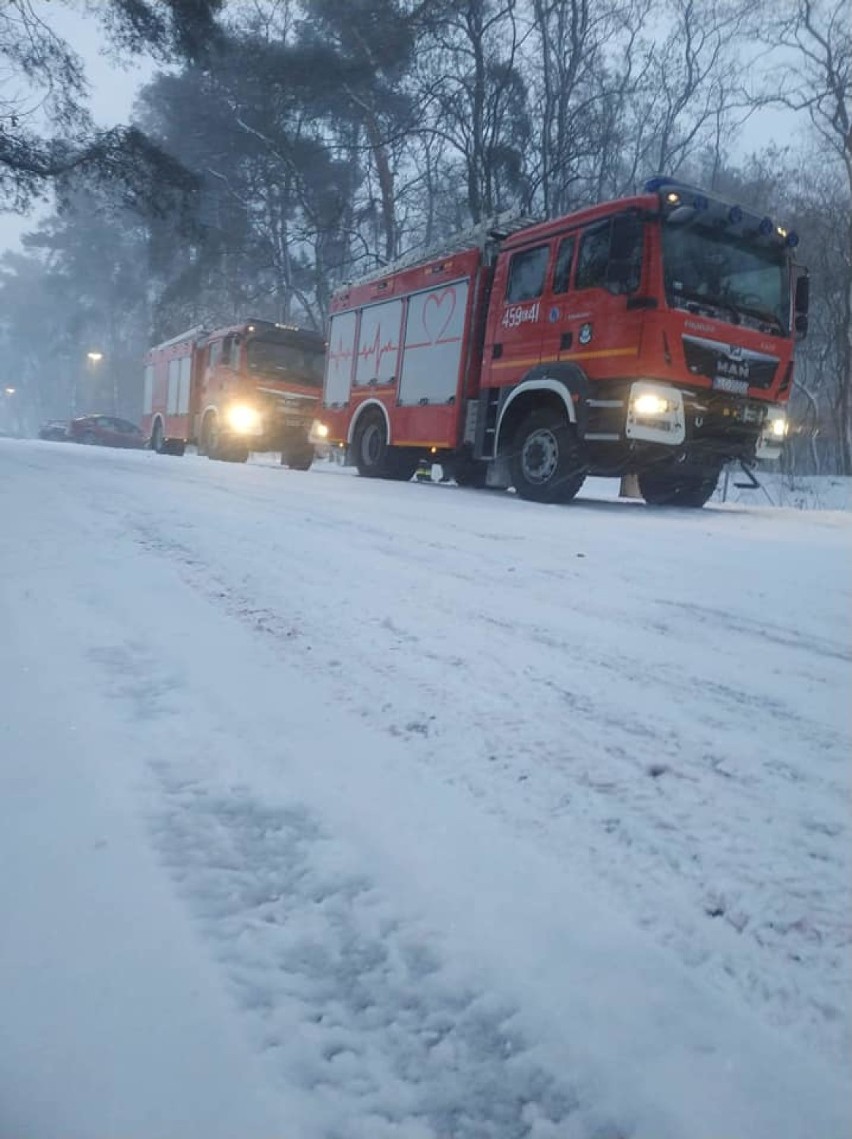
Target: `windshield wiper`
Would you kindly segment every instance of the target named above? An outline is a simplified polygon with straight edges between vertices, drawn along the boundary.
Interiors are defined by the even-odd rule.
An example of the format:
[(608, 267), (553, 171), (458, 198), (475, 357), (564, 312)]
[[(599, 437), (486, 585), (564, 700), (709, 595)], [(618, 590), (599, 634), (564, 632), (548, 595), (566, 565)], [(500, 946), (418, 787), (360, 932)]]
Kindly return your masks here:
[(738, 303), (736, 307), (739, 312), (771, 326), (782, 335), (784, 331), (782, 322), (776, 314), (768, 310), (756, 308)]
[(741, 323), (738, 310), (729, 302), (720, 298), (700, 293), (694, 290), (678, 289), (669, 291), (677, 303), (682, 303), (683, 307), (688, 308), (692, 305), (709, 310), (712, 314), (715, 309), (729, 314), (735, 324)]

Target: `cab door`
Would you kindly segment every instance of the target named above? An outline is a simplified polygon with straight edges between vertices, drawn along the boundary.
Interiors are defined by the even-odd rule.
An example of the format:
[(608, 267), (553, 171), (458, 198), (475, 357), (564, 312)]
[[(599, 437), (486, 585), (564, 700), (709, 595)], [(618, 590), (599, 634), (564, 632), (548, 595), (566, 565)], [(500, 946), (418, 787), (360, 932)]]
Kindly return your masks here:
[(484, 353), (483, 386), (509, 386), (519, 381), (541, 358), (543, 299), (551, 257), (551, 240), (546, 239), (526, 248), (514, 250), (500, 257), (493, 282)]
[(541, 325), (541, 362), (546, 363), (557, 361), (576, 347), (578, 313), (574, 309), (574, 297), (571, 289), (574, 264), (578, 242), (578, 231), (560, 235), (556, 240), (555, 257), (542, 301), (544, 310)]
[(560, 239), (556, 253), (554, 271), (549, 281), (549, 291), (542, 299), (546, 312), (542, 342), (542, 359), (576, 362), (593, 380), (633, 376), (640, 348), (643, 308), (637, 300), (642, 281), (644, 244), (644, 226), (637, 214), (625, 213), (604, 218)]

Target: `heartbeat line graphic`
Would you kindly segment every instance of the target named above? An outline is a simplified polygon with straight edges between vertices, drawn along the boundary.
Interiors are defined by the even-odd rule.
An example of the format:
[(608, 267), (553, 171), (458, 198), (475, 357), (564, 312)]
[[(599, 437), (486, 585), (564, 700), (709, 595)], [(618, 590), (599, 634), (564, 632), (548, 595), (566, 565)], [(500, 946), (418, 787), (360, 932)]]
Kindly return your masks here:
[(375, 376), (380, 376), (382, 372), (382, 361), (385, 356), (396, 355), (399, 345), (388, 338), (382, 343), (381, 334), (381, 324), (377, 324), (372, 344), (365, 344), (360, 347), (358, 353), (359, 360), (369, 361), (371, 358), (375, 358)]
[(353, 355), (353, 348), (351, 344), (345, 344), (341, 336), (337, 342), (333, 349), (328, 354), (328, 358), (331, 370), (338, 372), (344, 364), (351, 362)]

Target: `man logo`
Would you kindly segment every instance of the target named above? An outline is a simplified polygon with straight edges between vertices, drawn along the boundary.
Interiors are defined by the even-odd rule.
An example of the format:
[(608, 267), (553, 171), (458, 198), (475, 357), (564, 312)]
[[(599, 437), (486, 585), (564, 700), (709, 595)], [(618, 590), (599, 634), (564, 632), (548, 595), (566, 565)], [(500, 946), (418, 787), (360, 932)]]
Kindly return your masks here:
[(578, 336), (578, 340), (581, 345), (586, 345), (591, 342), (593, 333), (591, 323), (584, 323), (580, 328)]

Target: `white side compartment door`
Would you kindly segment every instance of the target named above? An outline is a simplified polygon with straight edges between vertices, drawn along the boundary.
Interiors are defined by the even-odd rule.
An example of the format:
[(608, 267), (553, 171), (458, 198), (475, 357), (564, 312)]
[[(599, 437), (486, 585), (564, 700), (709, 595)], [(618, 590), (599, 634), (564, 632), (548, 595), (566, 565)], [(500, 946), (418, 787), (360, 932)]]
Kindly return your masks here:
[(179, 388), (177, 414), (185, 415), (189, 412), (190, 402), (191, 374), (191, 365), (192, 361), (190, 356), (185, 356), (180, 359), (179, 380)]
[(324, 402), (327, 407), (341, 407), (348, 402), (350, 395), (355, 348), (356, 314), (353, 310), (330, 317), (324, 392)]
[(366, 307), (362, 310), (355, 375), (355, 386), (375, 386), (391, 384), (395, 382), (399, 357), (402, 314), (402, 302), (399, 298)]
[(399, 404), (406, 406), (425, 404), (446, 404), (457, 393), (469, 284), (467, 278), (411, 295), (409, 299), (399, 391)]

